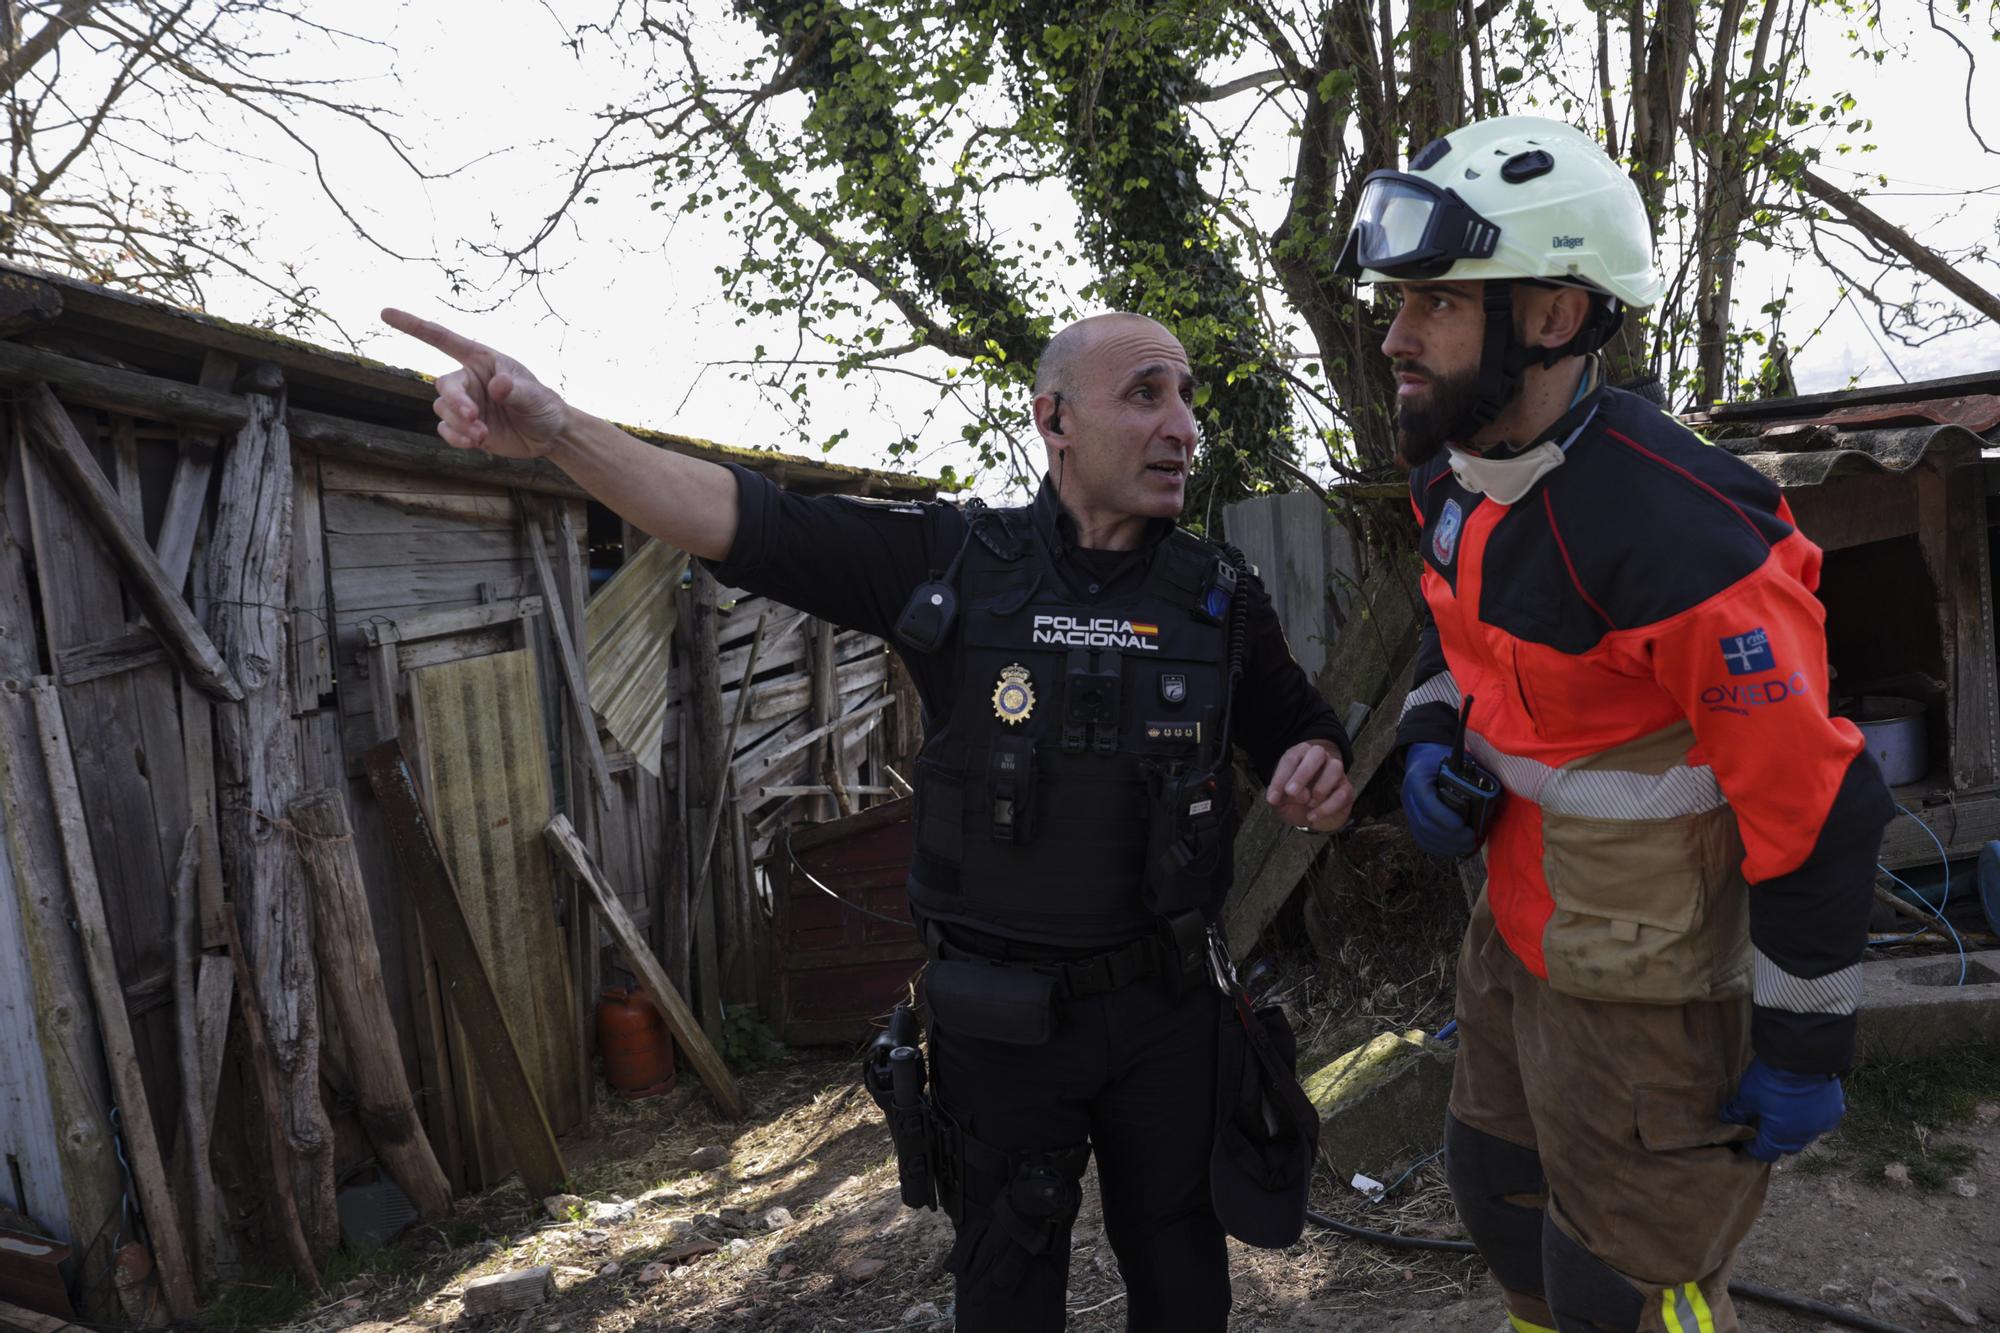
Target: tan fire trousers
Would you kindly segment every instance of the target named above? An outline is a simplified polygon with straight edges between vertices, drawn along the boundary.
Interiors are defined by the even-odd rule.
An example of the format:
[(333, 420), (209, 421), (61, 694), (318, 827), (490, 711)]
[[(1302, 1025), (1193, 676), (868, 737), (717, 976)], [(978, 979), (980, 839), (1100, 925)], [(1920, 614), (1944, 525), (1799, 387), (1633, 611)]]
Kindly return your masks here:
[[(1727, 1290), (1736, 1249), (1761, 1211), (1770, 1169), (1731, 1146), (1754, 1136), (1754, 1130), (1722, 1123), (1718, 1116), (1750, 1058), (1748, 999), (1668, 1005), (1590, 1001), (1562, 995), (1526, 970), (1501, 940), (1482, 892), (1463, 945), (1457, 976), (1459, 1047), (1450, 1105), (1454, 1117), (1475, 1131), (1539, 1154), (1546, 1187), (1522, 1221), (1540, 1227), (1545, 1219), (1632, 1286), (1641, 1297), (1639, 1333), (1732, 1333), (1740, 1327)], [(1558, 1322), (1541, 1293), (1507, 1290), (1506, 1302), (1515, 1329), (1554, 1329)], [(1565, 1313), (1564, 1329), (1582, 1326)]]

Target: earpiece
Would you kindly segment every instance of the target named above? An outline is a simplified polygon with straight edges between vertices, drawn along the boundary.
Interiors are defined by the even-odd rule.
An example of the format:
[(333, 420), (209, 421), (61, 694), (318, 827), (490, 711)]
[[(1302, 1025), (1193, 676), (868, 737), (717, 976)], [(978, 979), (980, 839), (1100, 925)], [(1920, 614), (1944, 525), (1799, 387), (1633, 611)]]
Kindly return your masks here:
[(1050, 433), (1059, 436), (1063, 435), (1064, 431), (1061, 423), (1062, 395), (1058, 392), (1053, 394), (1054, 406), (1049, 418), (1048, 427)]

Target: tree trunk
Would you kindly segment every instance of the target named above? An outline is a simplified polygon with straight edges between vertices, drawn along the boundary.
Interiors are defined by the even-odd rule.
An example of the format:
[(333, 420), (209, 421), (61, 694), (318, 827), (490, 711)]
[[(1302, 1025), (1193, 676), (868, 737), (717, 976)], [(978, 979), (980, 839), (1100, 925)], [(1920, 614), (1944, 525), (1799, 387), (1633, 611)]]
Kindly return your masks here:
[(260, 368), (255, 389), (247, 395), (251, 416), (228, 449), (206, 568), (211, 637), (244, 690), (243, 701), (216, 706), (219, 845), (223, 870), (240, 921), (284, 1105), (272, 1108), (274, 1122), (283, 1124), (300, 1218), (313, 1258), (323, 1264), (338, 1238), (334, 1198), (331, 1126), (319, 1096), (318, 982), (300, 862), (275, 823), (300, 787), (300, 762), (291, 711), (286, 595), (290, 570), (293, 475), (282, 380), (272, 368)]

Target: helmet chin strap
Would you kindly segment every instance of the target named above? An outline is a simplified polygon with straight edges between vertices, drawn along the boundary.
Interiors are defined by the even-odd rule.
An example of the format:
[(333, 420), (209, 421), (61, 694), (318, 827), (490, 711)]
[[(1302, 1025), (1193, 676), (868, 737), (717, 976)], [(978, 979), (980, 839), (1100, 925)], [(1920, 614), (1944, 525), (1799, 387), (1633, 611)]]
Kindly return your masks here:
[(1515, 397), (1526, 369), (1536, 364), (1548, 369), (1567, 357), (1592, 353), (1606, 344), (1624, 321), (1623, 304), (1597, 294), (1591, 294), (1589, 314), (1572, 339), (1554, 347), (1528, 347), (1515, 333), (1512, 280), (1487, 280), (1483, 294), (1485, 326), (1477, 383), (1477, 397), (1468, 415), (1467, 436), (1492, 423)]

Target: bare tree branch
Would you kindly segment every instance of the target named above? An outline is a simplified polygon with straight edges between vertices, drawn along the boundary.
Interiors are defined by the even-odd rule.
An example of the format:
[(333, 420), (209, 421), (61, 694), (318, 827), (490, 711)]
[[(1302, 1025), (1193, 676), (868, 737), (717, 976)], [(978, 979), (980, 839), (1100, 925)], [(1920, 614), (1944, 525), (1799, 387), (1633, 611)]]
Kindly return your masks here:
[(10, 92), (23, 76), (55, 48), (63, 36), (73, 29), (78, 20), (97, 0), (65, 0), (63, 8), (29, 39), (8, 55), (0, 67), (0, 95)]
[(1931, 250), (1869, 208), (1852, 194), (1826, 181), (1808, 169), (1801, 169), (1796, 178), (1804, 190), (1834, 209), (1871, 240), (1901, 256), (1915, 268), (1934, 280), (1989, 319), (2000, 322), (2000, 298), (1980, 287)]
[(1943, 34), (1957, 46), (1965, 57), (1967, 66), (1964, 106), (1966, 123), (1971, 134), (1985, 153), (1994, 154), (1999, 151), (1988, 145), (1975, 124), (1972, 109), (1972, 98), (1976, 68), (1976, 60), (1973, 53), (1958, 36), (1946, 26), (1939, 23), (1935, 10), (1935, 0), (1927, 0), (1926, 8), (1930, 27)]
[(1243, 91), (1288, 79), (1284, 69), (1273, 68), (1233, 79), (1219, 85), (1205, 86), (1189, 100), (1196, 102), (1214, 102), (1223, 100)]

